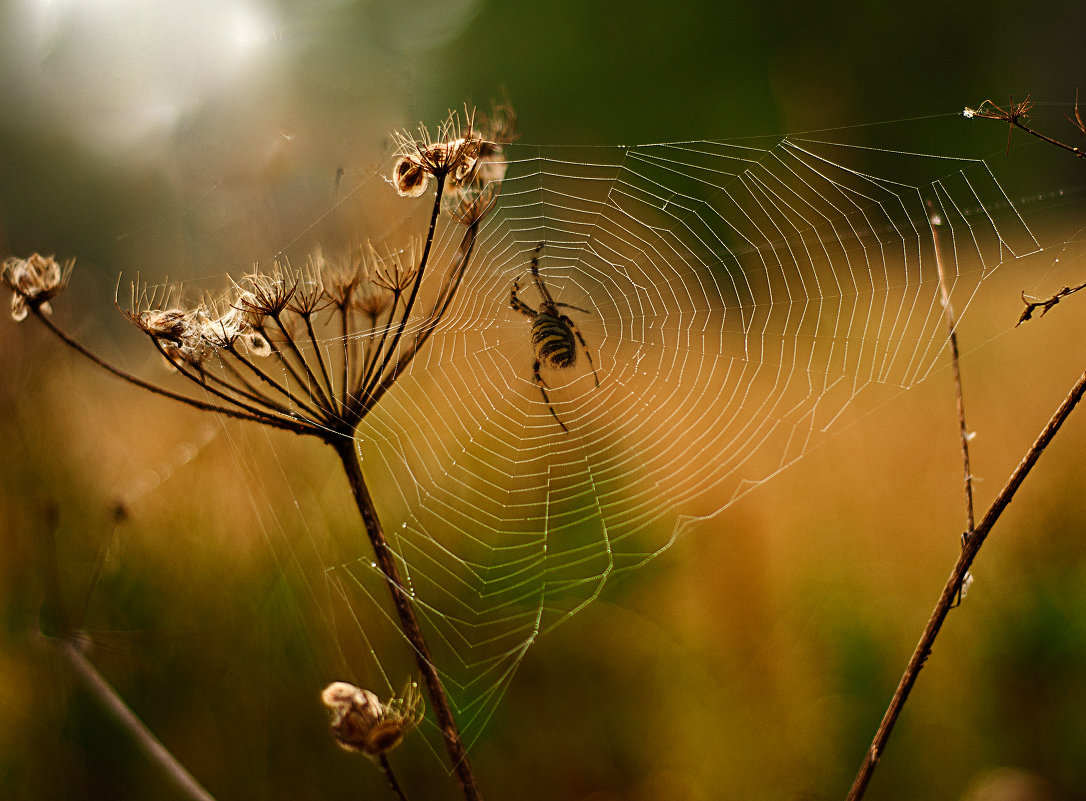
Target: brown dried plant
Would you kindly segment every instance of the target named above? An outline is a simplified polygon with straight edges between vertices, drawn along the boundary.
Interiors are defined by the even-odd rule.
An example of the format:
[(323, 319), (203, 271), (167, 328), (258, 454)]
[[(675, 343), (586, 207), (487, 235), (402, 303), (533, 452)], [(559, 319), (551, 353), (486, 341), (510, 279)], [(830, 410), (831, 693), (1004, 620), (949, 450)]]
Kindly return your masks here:
[[(1009, 105), (1004, 108), (987, 99), (976, 108), (966, 107), (963, 111), (963, 116), (970, 118), (990, 119), (1008, 123), (1007, 149), (1009, 153), (1012, 131), (1017, 128), (1049, 144), (1067, 151), (1080, 158), (1086, 158), (1086, 152), (1082, 148), (1067, 144), (1032, 128), (1028, 123), (1034, 105), (1028, 95), (1024, 100), (1016, 102), (1011, 97)], [(1086, 125), (1079, 110), (1077, 91), (1073, 118), (1069, 115), (1064, 115), (1081, 136), (1086, 136)]]
[[(98, 356), (49, 320), (50, 303), (66, 286), (73, 264), (35, 254), (27, 258), (9, 258), (3, 263), (2, 280), (13, 291), (12, 312), (17, 321), (32, 315), (69, 346), (106, 370), (136, 386), (203, 410), (317, 438), (333, 448), (341, 462), (379, 567), (385, 577), (401, 631), (412, 648), (460, 790), (467, 801), (481, 798), (449, 700), (383, 529), (360, 464), (354, 439), (358, 426), (388, 392), (435, 330), (456, 294), (472, 256), (480, 222), (492, 208), (505, 174), (503, 146), (515, 138), (515, 118), (506, 106), (485, 120), (452, 112), (433, 134), (426, 128), (394, 134), (399, 152), (390, 180), (402, 198), (422, 197), (433, 178), (435, 188), (427, 231), (403, 249), (379, 251), (371, 244), (337, 261), (317, 252), (299, 269), (280, 259), (268, 270), (256, 270), (237, 279), (228, 292), (186, 303), (181, 286), (154, 288), (136, 282), (124, 313), (179, 374), (201, 390), (201, 399), (140, 379)], [(396, 792), (401, 793), (384, 756), (418, 721), (423, 706), (414, 689), (409, 697), (374, 708), (381, 711), (360, 751), (378, 757)], [(419, 310), (420, 291), (435, 270), (433, 248), (440, 214), (447, 213), (464, 232), (427, 309)]]

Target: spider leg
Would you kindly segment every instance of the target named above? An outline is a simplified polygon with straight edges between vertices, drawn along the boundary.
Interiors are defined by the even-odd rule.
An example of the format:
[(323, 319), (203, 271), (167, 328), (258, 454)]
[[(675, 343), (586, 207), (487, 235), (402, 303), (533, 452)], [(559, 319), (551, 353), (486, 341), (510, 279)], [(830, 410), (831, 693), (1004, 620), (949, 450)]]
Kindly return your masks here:
[(546, 305), (554, 306), (555, 302), (553, 298), (550, 294), (539, 273), (539, 255), (544, 245), (542, 241), (536, 248), (531, 259), (530, 266), (533, 277), (539, 291)]
[(596, 387), (599, 387), (598, 374), (585, 340), (583, 336), (572, 319), (564, 315), (560, 319), (565, 322), (576, 336), (579, 342), (591, 368), (592, 368)]
[(510, 295), (510, 304), (513, 309), (525, 315), (534, 318), (538, 312), (519, 299), (518, 292), (520, 288), (517, 279), (514, 280)]
[(533, 364), (533, 379), (539, 386), (543, 399), (547, 404), (551, 414), (567, 434), (570, 433), (568, 429), (558, 416), (553, 407), (546, 391), (546, 384), (540, 373), (541, 362), (537, 358)]

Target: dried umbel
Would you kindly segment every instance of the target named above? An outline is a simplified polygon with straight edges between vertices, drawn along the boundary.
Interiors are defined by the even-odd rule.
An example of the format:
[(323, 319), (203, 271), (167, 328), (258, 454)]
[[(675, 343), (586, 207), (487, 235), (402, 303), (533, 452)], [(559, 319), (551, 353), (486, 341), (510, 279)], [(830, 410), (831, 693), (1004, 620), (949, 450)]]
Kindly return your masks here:
[(420, 124), (417, 136), (402, 131), (395, 134), (400, 156), (393, 168), (393, 184), (401, 196), (416, 197), (423, 193), (431, 176), (440, 181), (448, 181), (454, 184), (461, 183), (469, 177), (475, 167), (484, 139), (481, 133), (473, 129), (473, 115), (468, 112), (466, 124), (462, 126), (458, 113), (452, 112), (438, 128), (435, 136), (431, 136), (429, 129)]
[(333, 682), (322, 691), (322, 699), (332, 716), (331, 725), (333, 733), (340, 746), (349, 751), (363, 753), (371, 757), (379, 757), (398, 746), (406, 733), (417, 727), (423, 716), (423, 701), (416, 684), (410, 681), (401, 696), (393, 698), (383, 705), (375, 693), (346, 682)]
[(442, 206), (450, 215), (467, 226), (479, 221), (491, 207), (500, 189), (507, 167), (502, 148), (516, 138), (515, 116), (508, 106), (500, 106), (488, 117), (483, 117), (475, 128), (474, 113), (466, 112), (467, 124), (461, 127), (458, 114), (453, 112), (439, 128), (436, 137), (432, 137), (426, 127), (420, 126), (418, 136), (412, 136), (405, 132), (396, 134), (400, 155), (393, 169), (392, 183), (402, 197), (418, 197), (424, 192), (431, 176), (443, 183), (444, 199)]
[(34, 252), (30, 257), (25, 259), (14, 257), (5, 260), (2, 267), (2, 278), (4, 282), (13, 293), (11, 311), (14, 320), (21, 321), (26, 318), (30, 308), (37, 308), (46, 313), (52, 313), (48, 301), (60, 293), (66, 287), (75, 259), (69, 260), (62, 265), (52, 256), (46, 257)]
[[(424, 130), (419, 138), (403, 136), (394, 182), (401, 195), (421, 196), (431, 176), (437, 181), (426, 230), (419, 240), (404, 245), (362, 249), (331, 263), (319, 251), (298, 271), (283, 258), (232, 281), (224, 293), (187, 299), (180, 285), (133, 284), (131, 303), (122, 311), (184, 379), (199, 388), (199, 394), (175, 390), (132, 374), (99, 356), (40, 313), (65, 285), (71, 265), (38, 255), (3, 262), (3, 281), (17, 294), (12, 308), (18, 320), (31, 312), (66, 345), (129, 384), (204, 411), (318, 439), (332, 448), (341, 462), (380, 570), (385, 575), (401, 630), (416, 656), (451, 765), (467, 800), (480, 797), (457, 723), (396, 559), (383, 530), (361, 464), (355, 439), (362, 423), (411, 366), (450, 307), (472, 259), (482, 217), (490, 209), (506, 169), (500, 151), (512, 128), (502, 124), (493, 136), (467, 125), (463, 130), (452, 115), (432, 140)], [(400, 697), (383, 702), (372, 692), (337, 682), (323, 692), (340, 745), (373, 758), (397, 788), (384, 756), (423, 720), (423, 700), (417, 685), (410, 683)], [(449, 234), (460, 241), (458, 248), (443, 247)], [(440, 212), (451, 212), (456, 222), (446, 226)]]

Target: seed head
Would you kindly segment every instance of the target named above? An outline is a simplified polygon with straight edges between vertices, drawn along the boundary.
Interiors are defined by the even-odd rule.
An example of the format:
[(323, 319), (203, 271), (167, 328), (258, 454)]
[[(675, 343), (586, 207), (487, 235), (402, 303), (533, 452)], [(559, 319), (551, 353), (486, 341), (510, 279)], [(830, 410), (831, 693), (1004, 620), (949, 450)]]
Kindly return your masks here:
[(407, 247), (397, 251), (387, 250), (383, 256), (374, 247), (370, 244), (366, 267), (368, 280), (375, 286), (396, 294), (402, 293), (409, 288), (419, 269), (422, 244), (420, 240), (411, 239)]
[(417, 159), (402, 155), (397, 161), (393, 170), (393, 185), (401, 197), (419, 197), (426, 189), (429, 182), (429, 174)]
[(466, 125), (462, 126), (458, 112), (451, 112), (433, 136), (425, 126), (419, 125), (417, 136), (406, 131), (394, 133), (400, 156), (394, 167), (392, 183), (402, 197), (417, 197), (424, 192), (432, 175), (438, 181), (451, 180), (455, 185), (464, 182), (475, 169), (483, 139), (473, 128), (473, 113), (466, 111)]
[(241, 336), (241, 340), (252, 355), (263, 358), (271, 355), (273, 351), (271, 344), (265, 335), (257, 331), (251, 330)]
[(255, 270), (243, 278), (244, 283), (248, 288), (239, 295), (236, 305), (244, 312), (257, 318), (268, 316), (277, 317), (288, 307), (298, 289), (300, 277), (290, 269), (289, 264), (277, 260), (269, 274)]
[(446, 212), (464, 225), (476, 224), (492, 207), (500, 191), (509, 164), (504, 155), (504, 146), (517, 139), (516, 116), (509, 105), (496, 106), (489, 116), (482, 117), (478, 134), (480, 141), (477, 154), (470, 168), (455, 180), (446, 179), (446, 191), (443, 199)]
[(218, 302), (209, 300), (196, 309), (193, 315), (197, 335), (213, 348), (230, 349), (242, 334), (248, 333), (249, 327), (245, 319), (245, 314), (227, 301)]
[(179, 343), (187, 336), (191, 327), (187, 313), (180, 309), (175, 308), (167, 310), (159, 310), (155, 309), (142, 311), (131, 318), (136, 325), (154, 338), (171, 340)]
[(60, 293), (66, 286), (74, 265), (74, 259), (70, 259), (62, 265), (52, 256), (45, 257), (35, 253), (26, 259), (15, 257), (4, 260), (0, 273), (4, 282), (13, 293), (11, 308), (12, 317), (17, 321), (25, 319), (30, 308), (39, 308), (46, 313), (52, 313), (48, 301)]
[(401, 696), (382, 704), (375, 693), (344, 682), (333, 682), (322, 691), (322, 699), (332, 716), (331, 726), (334, 736), (341, 747), (349, 751), (363, 753), (371, 757), (383, 755), (400, 744), (404, 736), (421, 722), (423, 715), (423, 700), (414, 681), (409, 681)]

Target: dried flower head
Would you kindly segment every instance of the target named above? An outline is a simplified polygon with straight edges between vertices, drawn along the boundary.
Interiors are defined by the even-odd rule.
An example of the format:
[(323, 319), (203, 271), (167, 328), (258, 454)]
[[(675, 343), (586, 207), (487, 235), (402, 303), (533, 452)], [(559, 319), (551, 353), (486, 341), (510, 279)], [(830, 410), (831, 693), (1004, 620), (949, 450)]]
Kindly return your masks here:
[(250, 327), (246, 320), (246, 313), (241, 311), (227, 300), (219, 301), (208, 299), (193, 312), (194, 323), (197, 328), (197, 335), (214, 348), (231, 349), (240, 336), (249, 332)]
[(409, 288), (419, 269), (422, 244), (418, 239), (411, 239), (407, 247), (396, 251), (389, 249), (382, 255), (371, 244), (366, 262), (367, 276), (371, 284), (395, 294), (401, 293)]
[(15, 257), (6, 259), (2, 266), (2, 280), (13, 293), (11, 309), (13, 319), (20, 321), (27, 317), (29, 309), (38, 308), (45, 313), (52, 313), (48, 301), (60, 293), (66, 287), (75, 259), (69, 260), (62, 265), (52, 256), (45, 257), (35, 253), (26, 259)]
[(271, 271), (266, 273), (257, 269), (243, 277), (244, 284), (238, 287), (240, 293), (235, 305), (243, 311), (255, 318), (262, 318), (266, 316), (277, 317), (288, 307), (299, 287), (300, 277), (285, 261), (276, 260)]
[(433, 137), (424, 125), (419, 126), (417, 136), (404, 131), (394, 133), (400, 157), (394, 166), (392, 183), (402, 197), (417, 197), (425, 191), (430, 176), (441, 182), (448, 180), (456, 184), (464, 182), (473, 173), (484, 140), (480, 134), (473, 130), (473, 114), (465, 109), (466, 123), (462, 126), (458, 112), (451, 112)]
[(191, 324), (187, 313), (180, 309), (174, 308), (169, 310), (151, 309), (142, 311), (130, 317), (136, 325), (149, 335), (157, 339), (164, 339), (179, 343), (189, 334)]
[(415, 682), (409, 681), (401, 696), (382, 704), (375, 693), (345, 682), (333, 682), (322, 691), (322, 699), (332, 716), (331, 727), (337, 742), (346, 750), (362, 753), (372, 757), (383, 755), (400, 744), (404, 736), (421, 722), (424, 710), (422, 697)]
[(285, 273), (294, 272), (296, 289), (287, 307), (291, 311), (303, 317), (307, 317), (314, 314), (327, 307), (330, 302), (325, 291), (321, 267), (323, 260), (323, 256), (319, 251), (308, 259), (301, 269), (295, 270), (284, 262), (284, 266), (280, 268)]
[(477, 155), (470, 170), (457, 181), (446, 180), (445, 209), (453, 218), (466, 225), (474, 225), (490, 210), (498, 196), (508, 167), (508, 162), (504, 155), (504, 146), (517, 138), (516, 117), (510, 106), (503, 105), (495, 107), (489, 116), (482, 117), (479, 129), (480, 142)]

